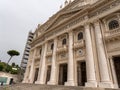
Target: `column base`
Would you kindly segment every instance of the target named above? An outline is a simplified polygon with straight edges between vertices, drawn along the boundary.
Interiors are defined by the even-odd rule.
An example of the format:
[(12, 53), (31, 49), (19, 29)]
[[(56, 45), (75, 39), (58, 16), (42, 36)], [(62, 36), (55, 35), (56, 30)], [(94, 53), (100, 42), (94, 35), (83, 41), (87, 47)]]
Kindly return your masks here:
[(35, 81), (35, 84), (40, 84), (40, 81)]
[(47, 84), (50, 85), (56, 85), (56, 82), (52, 81), (48, 81)]
[(86, 82), (85, 85), (87, 87), (97, 87), (97, 82)]
[(112, 82), (100, 82), (99, 85), (99, 87), (104, 88), (114, 88), (114, 86)]
[(29, 83), (29, 81), (27, 80), (23, 80), (22, 83)]
[(45, 82), (39, 81), (35, 81), (35, 84), (45, 84)]
[(67, 81), (66, 83), (65, 81), (65, 86), (76, 86), (75, 82), (73, 81)]
[(22, 81), (22, 83), (28, 83), (26, 81)]

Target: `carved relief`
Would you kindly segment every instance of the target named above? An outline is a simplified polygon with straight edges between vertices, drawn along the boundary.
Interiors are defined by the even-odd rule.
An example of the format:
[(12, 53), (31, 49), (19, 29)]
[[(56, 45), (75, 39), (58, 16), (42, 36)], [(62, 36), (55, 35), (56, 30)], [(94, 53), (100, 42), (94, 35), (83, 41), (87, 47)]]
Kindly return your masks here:
[(68, 58), (68, 53), (64, 52), (60, 54), (58, 54), (58, 61), (65, 60), (69, 59)]
[(85, 49), (81, 48), (77, 49), (73, 52), (76, 52), (74, 54), (75, 58), (79, 58), (85, 55)]

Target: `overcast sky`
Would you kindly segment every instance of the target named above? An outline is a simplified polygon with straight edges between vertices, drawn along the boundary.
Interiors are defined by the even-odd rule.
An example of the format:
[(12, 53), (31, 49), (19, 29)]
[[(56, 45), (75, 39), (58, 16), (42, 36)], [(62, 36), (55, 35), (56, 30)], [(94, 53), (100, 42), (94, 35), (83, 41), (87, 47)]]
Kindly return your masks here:
[(13, 57), (11, 62), (9, 63), (16, 62), (18, 64), (20, 64), (22, 57), (25, 45), (27, 38), (28, 33), (30, 30), (34, 31), (38, 23), (39, 24), (44, 23), (48, 18), (58, 11), (61, 4), (63, 4), (65, 0), (0, 0), (0, 60), (6, 62), (9, 58), (8, 54), (7, 56), (7, 51), (10, 50), (14, 49), (20, 52), (20, 56), (14, 57)]

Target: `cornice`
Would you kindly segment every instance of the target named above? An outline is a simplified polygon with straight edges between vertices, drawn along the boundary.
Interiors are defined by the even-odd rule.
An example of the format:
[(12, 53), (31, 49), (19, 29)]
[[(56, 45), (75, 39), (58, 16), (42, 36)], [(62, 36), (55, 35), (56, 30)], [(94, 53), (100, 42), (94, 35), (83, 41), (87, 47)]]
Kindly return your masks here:
[[(109, 2), (105, 0), (103, 0), (98, 4), (104, 3), (105, 4), (103, 8), (103, 5), (102, 8), (98, 5), (96, 6), (88, 5), (82, 10), (75, 14), (67, 20), (59, 25), (55, 26), (51, 28), (45, 32), (40, 36), (33, 41), (33, 43), (37, 41), (39, 40), (37, 39), (42, 39), (40, 38), (44, 36), (46, 39), (45, 35), (51, 33), (53, 33), (51, 32), (57, 30), (58, 31), (61, 27), (61, 29), (63, 28), (67, 29), (64, 27), (69, 24), (74, 22), (76, 19), (77, 21), (77, 23), (74, 24), (77, 24), (79, 22), (79, 24), (87, 22), (94, 22), (92, 21), (96, 20), (96, 17), (98, 19), (103, 17), (108, 14), (108, 13), (106, 13), (103, 15), (104, 12), (106, 12), (101, 10), (104, 9), (105, 6), (109, 7), (112, 3), (110, 2), (119, 2), (119, 0), (117, 1), (118, 0), (111, 1), (113, 0), (109, 0)], [(97, 13), (97, 15), (95, 14), (95, 16), (89, 16), (94, 13), (94, 11), (93, 8), (97, 8), (95, 10), (96, 12), (95, 13)], [(90, 18), (88, 20), (84, 20), (86, 19), (83, 17), (87, 16)], [(80, 18), (84, 18), (85, 19), (81, 22)], [(105, 3), (106, 2), (107, 3), (108, 2), (107, 6)], [(112, 11), (110, 12), (108, 12), (110, 13), (114, 12)], [(70, 27), (74, 27), (72, 26), (74, 25), (70, 26)], [(80, 20), (78, 21), (77, 19), (78, 19)], [(118, 6), (119, 8), (119, 3)], [(93, 12), (89, 12), (92, 11), (93, 11)], [(112, 9), (111, 7), (110, 9)], [(108, 8), (107, 10), (109, 10)]]
[[(60, 16), (64, 14), (76, 11), (80, 10), (79, 9), (79, 7), (78, 7), (71, 9), (69, 8), (71, 7), (77, 4), (79, 4), (77, 3), (83, 1), (81, 0), (76, 0), (66, 6), (62, 9), (60, 10), (55, 14), (53, 16), (48, 19), (50, 20), (48, 20), (42, 25), (40, 25), (42, 26), (38, 28), (38, 29), (41, 28), (40, 29), (44, 28), (42, 29), (47, 30), (47, 27), (48, 29), (51, 25), (51, 23), (52, 23)], [(81, 9), (83, 6), (80, 6)]]

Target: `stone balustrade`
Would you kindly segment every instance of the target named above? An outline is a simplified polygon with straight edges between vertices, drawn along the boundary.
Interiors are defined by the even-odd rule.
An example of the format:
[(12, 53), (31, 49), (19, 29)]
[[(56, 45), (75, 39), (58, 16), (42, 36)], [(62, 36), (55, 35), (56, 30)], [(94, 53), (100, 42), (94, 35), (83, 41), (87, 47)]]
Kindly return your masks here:
[(76, 49), (81, 48), (85, 46), (84, 40), (82, 38), (82, 40), (75, 42), (74, 41), (73, 48)]
[(106, 40), (110, 41), (108, 40), (119, 39), (120, 37), (120, 28), (113, 30), (109, 31), (111, 30), (105, 32), (105, 40)]
[(48, 56), (46, 57), (52, 56), (52, 51), (48, 51), (46, 56)]
[(68, 50), (68, 46), (66, 45), (64, 45), (57, 48), (57, 53), (66, 52)]

